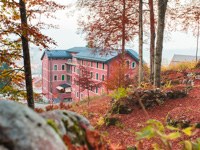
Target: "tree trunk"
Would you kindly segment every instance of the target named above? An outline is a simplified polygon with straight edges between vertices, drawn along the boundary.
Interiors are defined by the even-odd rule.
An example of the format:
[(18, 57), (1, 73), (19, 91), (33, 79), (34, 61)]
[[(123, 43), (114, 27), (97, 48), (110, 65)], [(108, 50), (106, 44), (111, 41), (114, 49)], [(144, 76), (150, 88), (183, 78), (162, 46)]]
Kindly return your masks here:
[(151, 34), (150, 41), (150, 81), (153, 82), (154, 72), (154, 60), (155, 44), (155, 24), (154, 20), (155, 22), (154, 15), (153, 0), (149, 0), (150, 16), (150, 30)]
[(199, 20), (199, 15), (198, 18), (198, 28), (197, 35), (197, 39), (196, 52), (196, 63), (198, 60), (198, 48), (199, 36), (199, 23), (200, 25)]
[(22, 39), (23, 55), (24, 62), (25, 74), (26, 86), (27, 96), (27, 102), (29, 107), (33, 109), (34, 109), (34, 103), (33, 92), (32, 81), (32, 77), (30, 61), (29, 47), (28, 40), (28, 35), (27, 30), (28, 26), (27, 25), (26, 8), (25, 4), (23, 0), (20, 0), (20, 9), (21, 25), (22, 34), (21, 39)]
[(161, 86), (161, 67), (162, 55), (163, 43), (164, 33), (165, 19), (165, 15), (167, 7), (167, 4), (168, 0), (158, 0), (158, 20), (157, 35), (156, 50), (155, 55), (154, 72), (154, 86), (157, 86), (159, 89)]
[(125, 30), (125, 20), (126, 22), (125, 17), (125, 4), (126, 6), (125, 0), (123, 0), (123, 7), (122, 20), (122, 61), (124, 64), (125, 60), (125, 33), (126, 35)]
[(87, 89), (88, 95), (88, 106), (89, 108), (90, 100), (89, 93), (89, 89)]
[(143, 11), (142, 13), (143, 9), (142, 11), (143, 4), (142, 0), (140, 0), (139, 3), (139, 85), (140, 85), (142, 81), (143, 83), (143, 13), (142, 15)]

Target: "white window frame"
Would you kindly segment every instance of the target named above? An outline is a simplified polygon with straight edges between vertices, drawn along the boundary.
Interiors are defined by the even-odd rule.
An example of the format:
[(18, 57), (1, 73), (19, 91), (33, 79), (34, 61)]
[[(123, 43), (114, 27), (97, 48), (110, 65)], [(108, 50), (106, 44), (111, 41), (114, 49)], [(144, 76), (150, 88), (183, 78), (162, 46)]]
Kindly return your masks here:
[[(63, 73), (61, 76), (61, 80), (64, 81), (66, 80), (65, 77), (65, 75)], [(62, 77), (64, 76), (64, 80), (63, 79)]]
[(95, 93), (98, 94), (98, 87), (95, 88)]
[(93, 62), (91, 60), (91, 67), (93, 67)]
[(96, 68), (99, 68), (99, 62), (96, 62)]
[[(58, 65), (56, 64), (54, 64), (54, 71), (55, 71), (59, 70), (58, 69)], [(56, 70), (55, 70), (55, 66), (56, 66)]]
[[(58, 76), (57, 75), (54, 75), (54, 81), (57, 81), (58, 81)], [(55, 80), (55, 76), (56, 76), (56, 80)]]
[[(65, 69), (65, 65), (63, 63), (61, 66), (61, 70), (64, 71)], [(64, 65), (64, 70), (63, 68)]]
[[(135, 62), (132, 62), (132, 68), (135, 68), (136, 68), (136, 63)], [(134, 63), (134, 67), (133, 67), (133, 63)]]
[[(99, 78), (99, 74), (97, 72), (96, 74), (96, 80), (100, 79)], [(98, 78), (97, 79), (97, 77), (98, 77)]]
[(81, 74), (80, 73), (80, 71), (78, 67), (77, 69), (77, 75)]
[[(105, 76), (106, 75), (102, 74), (102, 81), (104, 81), (105, 81)], [(104, 76), (104, 80), (103, 80), (103, 76)]]
[(76, 67), (74, 65), (74, 72), (76, 72)]
[(76, 92), (76, 97), (79, 98), (79, 92)]
[(102, 63), (102, 69), (105, 70), (105, 63)]
[[(93, 79), (93, 72), (91, 70), (90, 73), (91, 79)], [(92, 72), (92, 77), (91, 75)]]

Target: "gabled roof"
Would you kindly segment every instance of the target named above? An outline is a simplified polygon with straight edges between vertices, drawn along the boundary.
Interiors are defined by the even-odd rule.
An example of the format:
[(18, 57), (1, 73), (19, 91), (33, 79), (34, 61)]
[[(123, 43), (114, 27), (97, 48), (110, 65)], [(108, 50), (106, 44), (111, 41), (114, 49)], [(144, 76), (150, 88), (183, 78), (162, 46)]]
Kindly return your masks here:
[(79, 53), (79, 52), (89, 49), (86, 47), (75, 47), (65, 50), (72, 53)]
[(68, 52), (65, 50), (45, 50), (41, 58), (42, 61), (43, 58), (45, 53), (46, 53), (48, 58), (72, 58), (72, 55)]
[[(196, 61), (196, 56), (187, 55), (183, 55), (175, 54), (174, 55), (172, 59), (173, 62), (183, 62), (186, 61), (184, 62), (192, 61)], [(198, 56), (197, 59), (200, 60), (200, 56)]]
[[(82, 51), (74, 56), (75, 58), (80, 59), (88, 60), (93, 61), (101, 62), (106, 63), (113, 59), (114, 58), (118, 55), (118, 52), (117, 51), (112, 53), (113, 54), (104, 55), (100, 55), (100, 53), (97, 49), (95, 53), (91, 51), (87, 48), (84, 48), (86, 49)], [(131, 55), (136, 61), (139, 61), (139, 57), (138, 53), (131, 49), (126, 49), (127, 54)]]

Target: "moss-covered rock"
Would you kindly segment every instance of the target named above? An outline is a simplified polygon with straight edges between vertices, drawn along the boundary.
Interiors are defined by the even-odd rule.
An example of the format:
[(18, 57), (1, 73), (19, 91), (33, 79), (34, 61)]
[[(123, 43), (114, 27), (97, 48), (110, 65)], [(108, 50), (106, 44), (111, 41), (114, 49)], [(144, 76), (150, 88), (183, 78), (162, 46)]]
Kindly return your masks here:
[(130, 107), (134, 105), (130, 104), (129, 100), (128, 100), (125, 98), (122, 99), (120, 99), (114, 102), (111, 109), (111, 114), (128, 114), (132, 113), (133, 109)]
[(178, 107), (172, 110), (173, 111), (168, 112), (168, 114), (166, 118), (166, 124), (169, 125), (176, 127), (187, 128), (185, 127), (190, 127), (194, 125), (196, 125), (196, 128), (200, 128), (200, 112), (193, 110), (189, 108), (183, 107)]
[[(56, 129), (57, 130), (58, 128), (58, 132), (60, 136), (67, 135), (70, 137), (72, 144), (77, 146), (82, 145), (86, 145), (87, 143), (85, 136), (85, 133), (86, 129), (93, 129), (88, 120), (82, 116), (73, 112), (64, 110), (53, 110), (55, 111), (50, 111), (42, 114), (43, 117), (49, 122), (50, 122), (50, 125), (53, 126), (54, 130)], [(49, 121), (50, 119), (51, 121), (51, 122)], [(53, 120), (53, 124), (52, 122)], [(55, 126), (56, 124), (56, 128)]]

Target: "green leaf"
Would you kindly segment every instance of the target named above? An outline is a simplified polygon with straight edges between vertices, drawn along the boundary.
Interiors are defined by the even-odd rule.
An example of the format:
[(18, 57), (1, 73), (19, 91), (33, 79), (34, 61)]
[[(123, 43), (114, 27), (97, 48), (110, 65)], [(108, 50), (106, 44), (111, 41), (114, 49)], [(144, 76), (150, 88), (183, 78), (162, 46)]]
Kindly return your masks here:
[(186, 140), (185, 142), (184, 140), (184, 148), (187, 150), (192, 150), (192, 143), (190, 141)]
[(107, 132), (101, 132), (104, 136), (108, 136), (110, 134)]
[(181, 135), (179, 132), (174, 132), (172, 133), (171, 133), (166, 137), (171, 140), (179, 138)]
[(179, 129), (172, 126), (167, 126), (169, 125), (165, 126), (170, 130), (179, 130)]
[(148, 136), (149, 136), (153, 133), (149, 130), (145, 130), (144, 132), (136, 132), (139, 133), (139, 136), (135, 139), (139, 140), (137, 139), (148, 138)]
[(135, 133), (137, 132), (131, 129), (127, 129), (131, 132), (134, 133)]
[(189, 136), (193, 135), (192, 134), (191, 130), (195, 129), (193, 127), (189, 127), (182, 130), (182, 131)]

